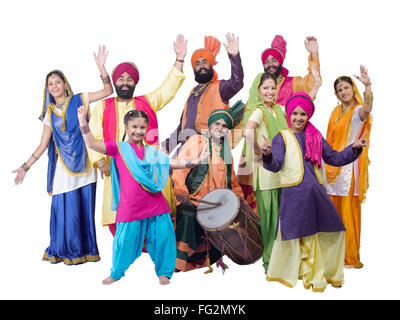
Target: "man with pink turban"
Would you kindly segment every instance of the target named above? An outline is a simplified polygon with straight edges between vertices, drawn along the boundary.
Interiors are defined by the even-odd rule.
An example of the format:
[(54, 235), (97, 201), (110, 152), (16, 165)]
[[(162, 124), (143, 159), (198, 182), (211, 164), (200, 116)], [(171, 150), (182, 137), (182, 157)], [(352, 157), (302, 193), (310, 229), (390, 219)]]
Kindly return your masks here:
[(308, 60), (308, 74), (304, 77), (297, 76), (293, 77), (289, 76), (289, 72), (283, 65), (286, 55), (286, 42), (281, 35), (276, 35), (273, 40), (270, 47), (264, 50), (261, 55), (264, 71), (274, 75), (277, 79), (278, 87), (275, 103), (279, 105), (284, 105), (291, 94), (297, 92), (305, 92), (309, 93), (314, 86), (314, 82), (311, 70), (313, 65), (316, 65), (318, 70), (320, 69), (318, 51), (318, 43), (316, 37), (307, 37), (304, 42), (306, 50), (310, 53)]
[[(231, 66), (231, 77), (227, 80), (220, 80), (214, 68), (217, 63), (216, 57), (220, 50), (221, 42), (214, 37), (210, 36), (205, 37), (203, 48), (195, 50), (191, 58), (191, 62), (197, 84), (191, 91), (185, 104), (184, 109), (178, 127), (162, 145), (165, 150), (169, 153), (173, 151), (175, 147), (183, 145), (190, 136), (198, 134), (208, 131), (208, 117), (213, 110), (222, 108), (229, 109), (230, 99), (238, 93), (243, 86), (243, 80), (244, 76), (239, 49), (239, 39), (233, 34), (226, 34), (227, 43), (224, 45), (227, 51)], [(240, 108), (235, 108), (239, 112), (238, 117), (243, 116), (244, 103)], [(232, 141), (232, 147), (243, 137), (240, 135), (236, 141)]]
[(289, 120), (289, 129), (280, 131), (273, 140), (271, 145), (266, 139), (262, 147), (263, 153), (262, 159), (264, 169), (274, 172), (280, 172), (281, 194), (277, 230), (267, 274), (267, 281), (278, 281), (290, 287), (295, 286), (298, 279), (302, 279), (305, 289), (312, 288), (313, 291), (323, 292), (328, 284), (336, 287), (341, 287), (344, 280), (345, 228), (340, 216), (328, 195), (325, 188), (321, 167), (323, 161), (334, 166), (342, 166), (356, 160), (368, 142), (362, 137), (340, 152), (333, 150), (319, 132), (309, 120), (315, 111), (315, 107), (311, 97), (306, 93), (299, 93), (291, 94), (286, 104), (286, 112)]
[[(185, 77), (183, 73), (183, 62), (186, 55), (187, 42), (182, 35), (178, 35), (174, 44), (174, 48), (176, 55), (176, 59), (175, 63), (167, 77), (159, 87), (153, 91), (147, 94), (139, 96), (134, 96), (134, 90), (140, 79), (139, 71), (136, 65), (131, 62), (124, 62), (115, 67), (112, 74), (112, 80), (116, 90), (117, 96), (103, 100), (97, 104), (94, 108), (90, 118), (89, 126), (96, 140), (111, 141), (117, 140), (122, 142), (125, 138), (125, 127), (123, 119), (125, 114), (131, 110), (143, 110), (149, 117), (149, 125), (145, 141), (151, 145), (159, 145), (158, 130), (158, 125), (156, 113), (160, 110), (172, 100), (183, 82)], [(116, 230), (115, 221), (116, 215), (116, 211), (111, 210), (111, 199), (112, 195), (110, 173), (110, 159), (101, 154), (89, 149), (89, 155), (94, 167), (99, 169), (101, 175), (104, 179), (104, 186), (102, 218), (102, 226), (109, 226), (111, 232), (114, 236)], [(173, 194), (172, 186), (169, 179), (166, 187), (163, 191), (164, 196), (170, 208), (172, 213), (175, 213), (175, 200)]]

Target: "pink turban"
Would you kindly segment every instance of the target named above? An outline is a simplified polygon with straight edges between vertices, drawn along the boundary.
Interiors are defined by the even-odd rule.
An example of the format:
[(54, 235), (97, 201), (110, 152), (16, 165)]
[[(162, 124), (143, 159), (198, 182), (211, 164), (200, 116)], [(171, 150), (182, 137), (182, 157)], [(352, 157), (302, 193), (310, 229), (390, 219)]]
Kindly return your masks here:
[(134, 80), (136, 86), (139, 80), (139, 73), (138, 69), (134, 63), (130, 62), (125, 62), (120, 64), (116, 67), (115, 68), (112, 73), (112, 78), (114, 85), (119, 77), (124, 73), (127, 72), (132, 79)]
[[(266, 60), (270, 55), (277, 59), (281, 66), (282, 66), (283, 63), (286, 55), (286, 42), (282, 36), (278, 35), (276, 35), (273, 40), (271, 44), (271, 47), (263, 51), (261, 59), (262, 59), (262, 63), (264, 64)], [(289, 72), (286, 68), (282, 67), (282, 73), (285, 77), (287, 76)]]
[(288, 124), (290, 128), (291, 126), (290, 117), (296, 107), (300, 107), (306, 112), (308, 116), (308, 120), (305, 127), (306, 143), (306, 150), (305, 159), (309, 159), (320, 168), (322, 160), (322, 137), (321, 133), (317, 130), (309, 120), (312, 116), (315, 110), (314, 104), (311, 98), (307, 93), (302, 92), (298, 92), (291, 95), (287, 101), (286, 106), (286, 112), (288, 119)]

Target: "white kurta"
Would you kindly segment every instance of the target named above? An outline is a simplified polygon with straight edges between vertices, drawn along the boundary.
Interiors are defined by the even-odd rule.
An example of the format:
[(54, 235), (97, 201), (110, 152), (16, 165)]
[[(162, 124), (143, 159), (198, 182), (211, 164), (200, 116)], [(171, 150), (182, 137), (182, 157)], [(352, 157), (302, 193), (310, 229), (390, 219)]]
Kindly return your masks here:
[[(356, 161), (343, 167), (342, 168), (338, 178), (333, 184), (327, 184), (325, 180), (325, 186), (329, 195), (342, 196), (348, 196), (350, 188), (352, 177), (353, 171), (354, 169), (354, 177), (355, 181), (354, 192), (354, 196), (358, 196), (358, 189), (359, 184), (358, 182), (359, 178), (358, 159)], [(349, 139), (349, 145), (354, 143), (356, 139), (358, 139), (365, 121), (360, 120), (359, 112), (362, 107), (363, 106), (359, 106), (354, 110), (353, 114), (351, 127), (351, 131)]]

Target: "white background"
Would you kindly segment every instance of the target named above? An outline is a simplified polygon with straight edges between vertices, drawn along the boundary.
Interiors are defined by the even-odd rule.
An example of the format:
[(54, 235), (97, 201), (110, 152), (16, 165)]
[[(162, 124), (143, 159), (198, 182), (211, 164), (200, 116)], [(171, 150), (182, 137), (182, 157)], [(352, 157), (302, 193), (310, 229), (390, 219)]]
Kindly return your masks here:
[[(207, 1), (68, 1), (41, 1), (2, 2), (0, 6), (1, 49), (0, 54), (1, 122), (2, 151), (1, 156), (0, 299), (7, 299), (283, 299), (399, 299), (399, 235), (400, 218), (398, 204), (398, 139), (399, 117), (398, 108), (399, 42), (395, 33), (399, 28), (397, 1), (382, 0), (378, 1)], [(140, 95), (150, 92), (160, 85), (174, 63), (173, 41), (180, 32), (189, 40), (185, 66), (186, 79), (174, 100), (158, 114), (161, 138), (166, 138), (176, 127), (189, 91), (195, 84), (190, 58), (193, 51), (203, 46), (204, 35), (212, 35), (224, 42), (227, 31), (239, 36), (241, 54), (245, 76), (245, 87), (230, 101), (247, 100), (248, 91), (256, 74), (262, 70), (260, 53), (270, 45), (275, 34), (280, 34), (287, 40), (287, 53), (284, 65), (292, 75), (305, 75), (307, 71), (307, 54), (302, 40), (311, 34), (318, 39), (323, 84), (316, 98), (316, 111), (312, 121), (324, 135), (331, 111), (338, 104), (333, 92), (333, 82), (338, 76), (359, 73), (359, 64), (368, 66), (374, 92), (373, 123), (370, 145), (370, 186), (362, 212), (361, 260), (366, 266), (360, 270), (345, 270), (345, 283), (342, 289), (327, 288), (323, 294), (305, 290), (300, 281), (293, 289), (265, 280), (261, 260), (250, 266), (239, 266), (225, 259), (230, 267), (223, 276), (219, 268), (207, 276), (204, 269), (175, 274), (169, 286), (159, 286), (150, 257), (145, 253), (133, 264), (122, 280), (110, 286), (103, 286), (100, 281), (110, 274), (112, 238), (108, 230), (100, 226), (102, 181), (98, 182), (96, 219), (98, 244), (102, 261), (77, 266), (55, 265), (40, 260), (49, 242), (50, 197), (46, 194), (47, 151), (32, 168), (22, 185), (15, 186), (12, 171), (28, 159), (41, 140), (42, 124), (38, 119), (42, 106), (45, 75), (54, 68), (64, 71), (75, 93), (98, 90), (103, 87), (92, 54), (103, 43), (110, 49), (106, 66), (110, 74), (115, 65), (123, 61), (134, 61), (142, 76), (134, 94)], [(216, 69), (220, 79), (230, 78), (230, 67), (225, 48), (221, 46)], [(236, 164), (241, 144), (234, 152)], [(356, 82), (362, 92), (362, 83)]]

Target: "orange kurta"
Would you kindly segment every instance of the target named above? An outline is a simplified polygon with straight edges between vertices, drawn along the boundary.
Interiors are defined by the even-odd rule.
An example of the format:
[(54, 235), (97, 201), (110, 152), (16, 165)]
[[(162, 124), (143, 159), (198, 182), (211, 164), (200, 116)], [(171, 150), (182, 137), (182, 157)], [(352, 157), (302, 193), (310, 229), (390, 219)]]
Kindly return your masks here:
[[(201, 186), (192, 196), (196, 198), (201, 198), (212, 190), (219, 188), (227, 188), (226, 173), (227, 167), (224, 161), (220, 156), (220, 151), (216, 145), (212, 142), (212, 157), (209, 161), (210, 169)], [(208, 142), (208, 141), (203, 135), (194, 135), (187, 140), (177, 156), (178, 160), (196, 159), (200, 156), (201, 152)], [(174, 185), (174, 195), (183, 194), (189, 194), (188, 190), (185, 184), (185, 180), (191, 169), (183, 169), (179, 170), (173, 170), (172, 178)], [(240, 196), (243, 197), (243, 193), (241, 187), (239, 186), (232, 164), (231, 182), (233, 191)], [(176, 204), (179, 204), (178, 200)]]

